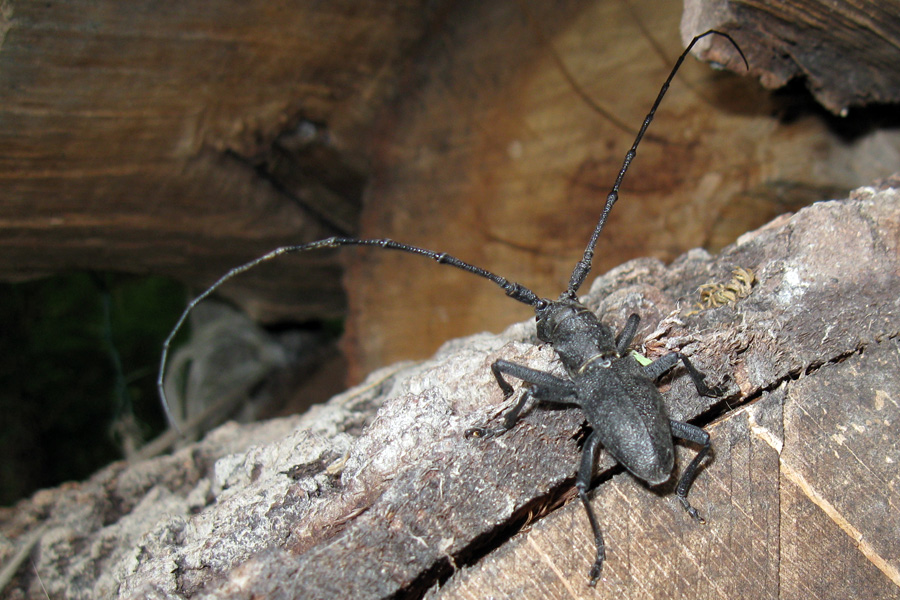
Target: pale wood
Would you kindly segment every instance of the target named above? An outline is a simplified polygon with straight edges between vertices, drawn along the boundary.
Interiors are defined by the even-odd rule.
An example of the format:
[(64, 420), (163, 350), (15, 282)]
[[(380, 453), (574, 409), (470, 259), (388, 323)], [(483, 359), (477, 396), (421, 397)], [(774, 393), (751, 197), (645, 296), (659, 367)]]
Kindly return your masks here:
[[(450, 252), (522, 282), (551, 297), (558, 295), (636, 128), (680, 49), (678, 3), (649, 0), (598, 3), (582, 0), (548, 3), (517, 0), (470, 4), (406, 2), (380, 6), (352, 0), (324, 3), (125, 3), (109, 1), (56, 4), (6, 1), (0, 21), (0, 149), (0, 278), (10, 280), (82, 268), (172, 275), (200, 290), (228, 269), (279, 244), (300, 242), (348, 231), (420, 243)], [(788, 101), (772, 100), (719, 44), (717, 58), (738, 75), (717, 74), (690, 59), (666, 100), (623, 188), (623, 197), (601, 242), (596, 268), (599, 273), (629, 257), (648, 254), (666, 260), (699, 243), (717, 249), (783, 210), (842, 193), (889, 171), (900, 159), (896, 132), (846, 140)], [(262, 320), (324, 318), (345, 314), (344, 282), (352, 295), (347, 347), (355, 377), (399, 358), (427, 355), (446, 339), (469, 332), (500, 328), (526, 315), (492, 288), (415, 258), (351, 251), (287, 259), (240, 278), (224, 291)], [(875, 48), (897, 28), (891, 1), (870, 28), (851, 3), (836, 3)], [(765, 65), (759, 37), (740, 39), (756, 78)], [(855, 84), (889, 79), (897, 69), (866, 70)], [(344, 260), (352, 263), (348, 279), (341, 281)], [(784, 125), (781, 114), (804, 115)], [(358, 225), (364, 195), (368, 209)], [(824, 41), (819, 54), (835, 53)]]
[[(678, 28), (683, 15), (678, 3), (636, 0), (627, 2), (499, 2), (450, 13), (441, 34), (424, 47), (419, 78), (402, 95), (373, 155), (372, 183), (360, 230), (366, 236), (387, 236), (445, 251), (521, 283), (547, 298), (556, 298), (566, 285), (637, 129), (684, 44)], [(757, 39), (737, 36), (752, 66), (748, 74), (731, 46), (717, 39), (715, 59), (730, 72), (717, 72), (689, 57), (659, 110), (623, 184), (621, 197), (598, 244), (594, 275), (639, 255), (668, 261), (695, 245), (716, 250), (779, 214), (817, 200), (843, 196), (851, 188), (891, 174), (900, 162), (900, 134), (881, 131), (847, 140), (800, 95), (772, 96), (760, 87)], [(529, 308), (512, 303), (492, 286), (450, 269), (387, 252), (352, 255), (347, 281), (350, 304), (347, 349), (354, 378), (396, 360), (426, 356), (447, 339), (484, 330), (496, 331), (529, 315)], [(616, 122), (598, 112), (584, 97), (614, 115)]]

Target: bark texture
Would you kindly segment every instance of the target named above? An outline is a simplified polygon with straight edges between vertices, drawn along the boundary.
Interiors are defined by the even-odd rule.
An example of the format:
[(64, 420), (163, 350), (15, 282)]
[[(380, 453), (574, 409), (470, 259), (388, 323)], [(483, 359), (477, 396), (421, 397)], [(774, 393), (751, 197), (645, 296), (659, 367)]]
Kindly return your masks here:
[[(466, 440), (464, 430), (495, 418), (505, 407), (488, 365), (499, 358), (558, 373), (551, 348), (535, 346), (533, 321), (513, 326), (500, 335), (483, 334), (449, 342), (431, 360), (376, 371), (365, 383), (300, 416), (243, 426), (226, 425), (170, 456), (108, 467), (87, 481), (43, 491), (1, 514), (0, 564), (9, 565), (35, 532), (5, 591), (9, 598), (128, 598), (364, 598), (606, 597), (661, 598), (896, 597), (900, 585), (900, 518), (896, 467), (900, 454), (894, 427), (900, 415), (900, 193), (897, 180), (856, 190), (848, 200), (820, 203), (743, 236), (717, 256), (695, 249), (668, 266), (650, 258), (629, 262), (595, 280), (586, 303), (618, 328), (633, 311), (644, 317), (638, 338), (650, 358), (681, 349), (728, 395), (722, 399), (700, 398), (682, 371), (662, 382), (670, 417), (709, 426), (715, 454), (698, 476), (690, 498), (709, 523), (701, 527), (684, 514), (667, 485), (650, 491), (602, 457), (594, 500), (606, 536), (608, 557), (603, 579), (594, 590), (585, 585), (594, 547), (582, 507), (570, 500), (584, 427), (580, 411), (531, 409), (509, 434), (490, 440)], [(757, 280), (749, 292), (710, 309), (697, 306), (699, 285), (727, 286), (737, 266), (754, 271)]]
[[(878, 103), (897, 103), (900, 99), (900, 73), (895, 67), (900, 56), (900, 3), (896, 0), (759, 0), (686, 0), (682, 28), (684, 39), (689, 40), (696, 32), (712, 28), (733, 34), (746, 51), (754, 74), (758, 74), (763, 85), (769, 88), (778, 88), (795, 78), (801, 79), (821, 104), (836, 114), (847, 111), (850, 107)], [(731, 50), (720, 43), (715, 43), (703, 56), (712, 61), (731, 57)]]

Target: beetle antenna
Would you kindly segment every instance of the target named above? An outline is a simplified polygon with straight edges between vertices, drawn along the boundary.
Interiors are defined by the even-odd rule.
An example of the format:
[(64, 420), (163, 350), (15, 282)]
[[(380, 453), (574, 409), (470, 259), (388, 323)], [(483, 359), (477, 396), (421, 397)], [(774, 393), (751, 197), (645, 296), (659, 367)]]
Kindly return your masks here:
[(618, 199), (620, 185), (631, 163), (636, 155), (636, 150), (651, 122), (674, 77), (687, 56), (698, 41), (707, 36), (714, 34), (726, 38), (737, 50), (747, 69), (749, 65), (741, 49), (730, 35), (714, 30), (710, 30), (694, 37), (679, 57), (661, 88), (634, 141), (624, 160), (621, 168), (613, 186), (607, 197), (603, 211), (584, 252), (582, 259), (578, 261), (571, 275), (566, 295), (573, 298), (591, 270), (593, 256), (599, 236), (607, 220), (610, 211)]
[(372, 246), (415, 254), (430, 258), (441, 264), (449, 265), (487, 279), (498, 285), (513, 299), (536, 308), (544, 303), (532, 290), (479, 267), (467, 263), (445, 253), (440, 253), (388, 239), (363, 239), (339, 237), (333, 237), (326, 239), (299, 245), (283, 246), (253, 260), (230, 270), (188, 304), (164, 342), (157, 379), (157, 388), (167, 421), (173, 429), (180, 432), (178, 421), (171, 411), (164, 388), (165, 373), (170, 345), (194, 307), (209, 296), (228, 280), (265, 262), (284, 254), (294, 254), (313, 250), (346, 246)]

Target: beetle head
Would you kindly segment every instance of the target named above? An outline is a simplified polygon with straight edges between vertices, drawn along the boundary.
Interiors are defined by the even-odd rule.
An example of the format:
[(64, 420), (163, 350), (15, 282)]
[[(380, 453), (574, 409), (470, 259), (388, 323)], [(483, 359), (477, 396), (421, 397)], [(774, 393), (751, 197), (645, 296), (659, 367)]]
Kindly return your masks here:
[(596, 315), (581, 303), (565, 296), (554, 302), (549, 302), (536, 308), (537, 335), (540, 340), (551, 344), (565, 364), (571, 367), (577, 367), (599, 352), (615, 354), (615, 341), (613, 332), (608, 326), (600, 322)]

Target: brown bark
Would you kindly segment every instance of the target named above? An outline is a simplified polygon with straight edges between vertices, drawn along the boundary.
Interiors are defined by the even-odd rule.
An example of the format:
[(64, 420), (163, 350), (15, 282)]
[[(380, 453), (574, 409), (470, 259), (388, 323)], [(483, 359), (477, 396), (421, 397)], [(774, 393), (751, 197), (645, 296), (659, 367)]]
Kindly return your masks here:
[[(110, 270), (171, 275), (200, 288), (226, 270), (279, 244), (312, 240), (356, 228), (367, 159), (365, 144), (375, 111), (394, 94), (395, 82), (409, 51), (433, 16), (419, 1), (395, 2), (383, 6), (352, 1), (263, 3), (243, 2), (98, 2), (36, 3), (15, 1), (4, 2), (0, 25), (0, 139), (4, 159), (0, 166), (0, 278), (21, 279), (72, 269)], [(250, 275), (230, 289), (259, 315), (297, 319), (341, 315), (344, 303), (335, 256), (316, 256)]]

